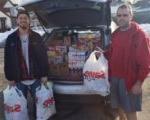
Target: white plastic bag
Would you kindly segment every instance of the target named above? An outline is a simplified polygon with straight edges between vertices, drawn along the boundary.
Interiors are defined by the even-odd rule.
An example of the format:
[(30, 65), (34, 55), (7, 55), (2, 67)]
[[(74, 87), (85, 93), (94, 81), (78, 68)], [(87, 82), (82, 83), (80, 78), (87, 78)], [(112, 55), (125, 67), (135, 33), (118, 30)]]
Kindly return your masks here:
[(5, 109), (4, 107), (5, 113), (5, 119), (8, 120), (29, 120), (27, 109), (27, 102), (24, 96), (23, 97), (23, 93), (15, 86), (9, 87), (11, 86), (7, 86), (7, 88), (3, 91), (4, 97), (4, 103)]
[(99, 94), (103, 96), (107, 96), (110, 92), (110, 85), (108, 79), (108, 63), (102, 52), (101, 53), (100, 57), (97, 60), (95, 54), (95, 53), (100, 51), (93, 51), (90, 55), (86, 62), (85, 63), (83, 68), (84, 82), (85, 89), (87, 89), (87, 92), (94, 94)]
[(36, 108), (37, 110), (36, 115), (37, 119), (35, 120), (46, 120), (51, 116), (56, 113), (55, 105), (55, 101), (53, 96), (52, 85), (49, 81), (46, 85), (42, 84), (40, 88), (39, 86), (36, 90), (36, 100), (37, 100), (36, 104)]

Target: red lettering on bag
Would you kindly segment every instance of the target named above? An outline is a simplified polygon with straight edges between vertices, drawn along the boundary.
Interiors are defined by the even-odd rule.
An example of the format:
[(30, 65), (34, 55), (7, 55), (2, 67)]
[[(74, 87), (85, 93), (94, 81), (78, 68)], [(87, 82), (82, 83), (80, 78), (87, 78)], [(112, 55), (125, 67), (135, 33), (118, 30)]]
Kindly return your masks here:
[(15, 106), (10, 106), (5, 104), (4, 107), (5, 105), (5, 111), (8, 112), (20, 112), (21, 110), (21, 106), (18, 104), (13, 105)]
[(54, 104), (54, 101), (55, 103), (53, 96), (52, 98), (48, 98), (48, 99), (44, 101), (44, 104), (43, 102), (44, 107), (49, 107), (49, 106)]
[(86, 78), (91, 79), (89, 78), (94, 79), (92, 78), (97, 79), (102, 79), (100, 78), (105, 79), (105, 77), (106, 79), (105, 74), (103, 71), (99, 72), (86, 71), (83, 75), (86, 80)]

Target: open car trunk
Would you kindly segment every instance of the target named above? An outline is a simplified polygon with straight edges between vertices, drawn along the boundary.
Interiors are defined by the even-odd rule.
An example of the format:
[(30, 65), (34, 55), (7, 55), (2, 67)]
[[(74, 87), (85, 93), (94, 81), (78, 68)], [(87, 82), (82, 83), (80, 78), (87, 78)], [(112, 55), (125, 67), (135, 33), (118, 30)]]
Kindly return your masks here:
[(110, 20), (110, 9), (109, 2), (106, 1), (108, 0), (41, 0), (38, 2), (36, 2), (25, 5), (27, 10), (31, 11), (35, 10), (34, 11), (45, 27), (51, 27), (49, 28), (58, 27), (69, 27), (67, 28), (76, 27), (82, 27), (82, 28), (91, 26), (93, 27), (105, 25), (108, 26), (110, 25), (111, 18)]
[[(50, 67), (49, 75), (49, 79), (57, 83), (56, 89), (55, 90), (59, 92), (65, 93), (65, 92), (81, 94), (87, 94), (87, 92), (83, 90), (83, 76), (82, 72), (84, 64), (90, 53), (97, 47), (99, 47), (105, 50), (109, 46), (110, 38), (110, 21), (111, 23), (110, 14), (110, 5), (109, 1), (105, 0), (40, 0), (40, 1), (24, 5), (28, 11), (34, 11), (41, 23), (45, 28), (49, 28), (53, 29), (51, 33), (46, 37), (45, 42), (48, 48), (49, 65)], [(62, 84), (64, 85), (57, 85)]]
[(111, 32), (110, 27), (111, 19), (110, 14), (110, 4), (109, 0), (40, 0), (40, 1), (24, 5), (28, 11), (34, 11), (41, 23), (45, 28), (51, 28), (52, 32), (45, 35), (45, 43), (48, 48), (47, 52), (49, 60), (49, 80), (52, 80), (54, 83), (54, 88), (56, 104), (57, 112), (56, 116), (54, 116), (54, 120), (114, 120), (114, 117), (112, 113), (110, 106), (108, 97), (103, 97), (99, 95), (93, 95), (86, 91), (85, 92), (83, 81), (83, 73), (82, 75), (83, 66), (90, 53), (98, 47), (104, 50), (106, 50), (109, 45), (110, 41), (110, 36)]

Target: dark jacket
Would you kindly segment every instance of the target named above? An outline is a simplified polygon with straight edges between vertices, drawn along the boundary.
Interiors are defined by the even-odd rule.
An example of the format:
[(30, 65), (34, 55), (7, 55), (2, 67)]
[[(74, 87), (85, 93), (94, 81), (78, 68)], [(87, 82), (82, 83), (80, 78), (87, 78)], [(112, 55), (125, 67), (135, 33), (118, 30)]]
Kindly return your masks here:
[[(48, 75), (48, 59), (45, 46), (44, 45), (42, 41), (42, 40), (41, 36), (37, 33), (33, 31), (30, 31), (29, 36), (29, 40), (30, 48), (32, 53), (30, 54), (33, 56), (29, 56), (29, 65), (30, 71), (35, 79), (39, 79)], [(20, 58), (18, 54), (17, 43), (21, 44), (21, 41), (19, 37), (19, 32), (17, 29), (16, 31), (9, 35), (6, 41), (4, 55), (4, 70), (6, 78), (11, 81), (11, 80), (20, 81), (22, 80), (21, 73), (22, 72), (20, 66), (19, 62)]]

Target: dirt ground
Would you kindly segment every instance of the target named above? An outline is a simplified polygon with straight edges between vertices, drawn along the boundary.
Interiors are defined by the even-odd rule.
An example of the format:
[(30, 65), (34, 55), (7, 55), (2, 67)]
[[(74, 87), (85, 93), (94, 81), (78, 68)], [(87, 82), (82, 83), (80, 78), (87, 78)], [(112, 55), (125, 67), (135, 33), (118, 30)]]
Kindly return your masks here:
[[(145, 81), (143, 85), (143, 109), (142, 107), (143, 111), (138, 113), (138, 120), (150, 120), (150, 78), (146, 80)], [(3, 49), (0, 49), (0, 120), (4, 120), (3, 110), (3, 106), (2, 104), (3, 98), (1, 93), (2, 93), (1, 91), (6, 88), (7, 82), (5, 79), (4, 73), (3, 70), (3, 59), (4, 61), (3, 56)]]

